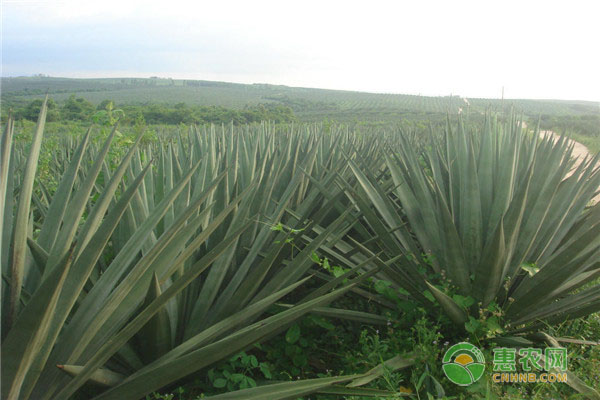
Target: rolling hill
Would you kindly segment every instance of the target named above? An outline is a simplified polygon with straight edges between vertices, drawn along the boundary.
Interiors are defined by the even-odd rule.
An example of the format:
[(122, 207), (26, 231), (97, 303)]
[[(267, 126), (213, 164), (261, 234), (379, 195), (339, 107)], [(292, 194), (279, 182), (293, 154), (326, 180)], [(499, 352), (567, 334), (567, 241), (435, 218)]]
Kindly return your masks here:
[(43, 96), (46, 92), (59, 103), (72, 95), (83, 97), (96, 104), (108, 98), (119, 104), (139, 104), (158, 103), (169, 104), (184, 103), (198, 105), (213, 105), (234, 108), (242, 108), (248, 105), (271, 102), (290, 106), (302, 120), (320, 120), (327, 118), (342, 120), (384, 120), (395, 119), (407, 113), (435, 114), (448, 112), (452, 114), (469, 108), (473, 111), (482, 112), (489, 108), (497, 111), (513, 107), (527, 115), (571, 115), (596, 114), (600, 112), (600, 103), (585, 101), (463, 98), (459, 96), (436, 97), (400, 94), (392, 94), (306, 88), (264, 84), (244, 84), (197, 80), (182, 80), (162, 78), (121, 78), (81, 79), (36, 76), (32, 77), (7, 77), (1, 79), (2, 100), (5, 105), (21, 104)]

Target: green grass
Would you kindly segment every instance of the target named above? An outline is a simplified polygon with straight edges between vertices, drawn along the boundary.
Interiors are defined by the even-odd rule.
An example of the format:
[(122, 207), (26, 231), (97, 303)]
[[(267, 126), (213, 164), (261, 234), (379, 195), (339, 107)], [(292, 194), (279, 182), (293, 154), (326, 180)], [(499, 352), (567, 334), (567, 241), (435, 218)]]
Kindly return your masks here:
[(597, 154), (600, 150), (600, 137), (587, 136), (583, 134), (578, 133), (574, 133), (570, 135), (574, 140), (586, 146), (591, 154)]

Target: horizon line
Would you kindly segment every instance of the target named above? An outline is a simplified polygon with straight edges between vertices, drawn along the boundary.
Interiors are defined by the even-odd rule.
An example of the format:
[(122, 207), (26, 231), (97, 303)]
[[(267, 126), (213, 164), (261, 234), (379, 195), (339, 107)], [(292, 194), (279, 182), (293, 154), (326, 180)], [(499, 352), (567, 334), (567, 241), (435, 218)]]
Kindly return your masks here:
[(370, 94), (411, 96), (436, 98), (455, 97), (463, 99), (494, 100), (507, 100), (555, 101), (578, 102), (596, 103), (600, 108), (600, 100), (567, 99), (555, 98), (517, 98), (495, 97), (487, 97), (465, 96), (452, 93), (445, 95), (428, 95), (408, 93), (361, 90), (349, 89), (340, 89), (305, 86), (295, 86), (287, 84), (283, 84), (263, 82), (241, 82), (217, 80), (209, 80), (193, 78), (185, 78), (179, 77), (175, 78), (166, 76), (152, 75), (142, 77), (138, 76), (112, 76), (88, 77), (66, 76), (55, 76), (41, 73), (28, 75), (24, 75), (4, 76), (0, 71), (0, 79), (11, 78), (45, 78), (64, 79), (83, 80), (106, 79), (160, 79), (178, 81), (198, 81), (224, 83), (242, 85), (260, 85), (281, 86), (294, 89), (305, 89), (346, 92)]

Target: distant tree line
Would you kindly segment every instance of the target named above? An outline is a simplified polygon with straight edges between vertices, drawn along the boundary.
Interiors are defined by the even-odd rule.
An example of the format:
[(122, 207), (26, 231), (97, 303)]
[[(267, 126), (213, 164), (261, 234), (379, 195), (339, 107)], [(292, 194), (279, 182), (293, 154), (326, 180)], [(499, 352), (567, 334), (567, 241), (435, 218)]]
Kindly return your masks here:
[(289, 107), (293, 110), (297, 112), (322, 111), (337, 111), (341, 108), (337, 104), (333, 102), (317, 101), (310, 100), (302, 98), (293, 98), (289, 96), (285, 95), (274, 95), (270, 96), (265, 96), (265, 98), (269, 100), (273, 100), (281, 103)]
[(224, 123), (244, 124), (249, 123), (269, 120), (279, 123), (291, 122), (296, 120), (294, 113), (290, 107), (269, 103), (247, 106), (241, 109), (233, 109), (220, 106), (191, 106), (184, 103), (178, 103), (173, 106), (169, 106), (160, 104), (151, 104), (144, 106), (124, 106), (122, 108), (126, 115), (142, 115), (145, 121), (150, 124), (209, 123), (213, 123), (217, 124)]
[[(243, 124), (264, 121), (272, 121), (278, 123), (284, 123), (296, 121), (296, 117), (290, 106), (269, 103), (249, 105), (241, 109), (233, 109), (220, 106), (199, 106), (180, 103), (174, 105), (164, 104), (116, 105), (110, 100), (105, 100), (96, 106), (84, 98), (71, 95), (62, 105), (49, 98), (47, 121), (79, 121), (104, 122), (119, 118), (122, 124), (146, 123), (151, 124), (197, 124), (212, 123), (217, 124), (226, 123)], [(13, 114), (17, 120), (22, 119), (36, 122), (43, 99), (35, 99), (27, 104), (20, 106), (12, 105)], [(2, 109), (3, 119), (5, 118), (7, 109)]]
[(545, 114), (540, 116), (540, 128), (546, 130), (552, 130), (558, 133), (577, 133), (582, 135), (600, 139), (600, 113), (595, 114), (573, 115), (551, 115)]

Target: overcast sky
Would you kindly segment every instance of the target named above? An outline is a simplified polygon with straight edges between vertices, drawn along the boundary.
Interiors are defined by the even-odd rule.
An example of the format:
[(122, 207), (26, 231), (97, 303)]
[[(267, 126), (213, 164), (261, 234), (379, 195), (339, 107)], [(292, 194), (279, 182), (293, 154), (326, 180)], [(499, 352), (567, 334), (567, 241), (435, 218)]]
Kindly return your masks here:
[(253, 83), (259, 82), (311, 87), (431, 95), (457, 94), (469, 97), (500, 97), (503, 85), (507, 98), (540, 98), (600, 100), (600, 4), (599, 0), (539, 1), (488, 0), (334, 1), (270, 1), (100, 0), (54, 1), (0, 0), (2, 4), (2, 76), (15, 76), (41, 73), (53, 76), (84, 77), (144, 77), (155, 76)]

